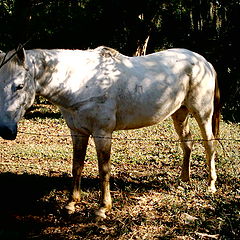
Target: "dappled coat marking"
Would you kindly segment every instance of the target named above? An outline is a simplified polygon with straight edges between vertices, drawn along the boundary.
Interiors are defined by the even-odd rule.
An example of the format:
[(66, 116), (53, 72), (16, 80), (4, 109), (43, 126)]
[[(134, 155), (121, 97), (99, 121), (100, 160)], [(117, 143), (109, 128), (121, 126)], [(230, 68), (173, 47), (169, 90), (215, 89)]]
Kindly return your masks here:
[[(105, 47), (99, 47), (93, 50), (82, 51), (78, 50), (26, 50), (22, 49), (9, 61), (0, 68), (0, 135), (6, 139), (15, 139), (17, 134), (17, 123), (34, 101), (35, 94), (41, 95), (59, 107), (71, 131), (73, 144), (73, 189), (71, 198), (67, 208), (70, 213), (74, 211), (75, 203), (80, 201), (80, 182), (89, 135), (93, 136), (97, 152), (101, 185), (101, 199), (100, 208), (95, 214), (99, 217), (106, 217), (105, 212), (111, 209), (112, 204), (109, 187), (111, 138), (113, 131), (138, 128), (153, 125), (172, 115), (175, 128), (180, 138), (184, 156), (181, 177), (185, 182), (190, 180), (190, 158), (192, 146), (191, 135), (188, 124), (189, 112), (196, 118), (203, 136), (209, 171), (209, 190), (215, 191), (216, 172), (214, 159), (215, 151), (213, 139), (217, 137), (219, 125), (219, 92), (216, 79), (216, 74), (211, 64), (198, 54), (185, 49), (171, 49), (141, 57), (127, 57), (113, 49)], [(6, 59), (14, 53), (10, 51), (4, 59), (4, 54), (0, 52), (0, 60)]]

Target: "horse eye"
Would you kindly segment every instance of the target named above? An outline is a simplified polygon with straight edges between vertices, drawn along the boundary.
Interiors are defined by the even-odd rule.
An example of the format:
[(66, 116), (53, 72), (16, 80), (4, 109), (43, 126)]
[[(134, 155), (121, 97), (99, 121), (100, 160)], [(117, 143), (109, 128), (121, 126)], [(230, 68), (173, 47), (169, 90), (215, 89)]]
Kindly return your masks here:
[(16, 86), (16, 91), (19, 90), (23, 89), (24, 85), (25, 84), (20, 84)]

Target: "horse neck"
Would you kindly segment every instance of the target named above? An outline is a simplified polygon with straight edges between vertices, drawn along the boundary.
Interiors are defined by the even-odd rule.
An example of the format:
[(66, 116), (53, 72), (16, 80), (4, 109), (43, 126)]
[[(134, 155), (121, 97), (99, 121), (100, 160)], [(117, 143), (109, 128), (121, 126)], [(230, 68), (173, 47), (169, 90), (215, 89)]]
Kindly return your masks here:
[[(34, 78), (36, 82), (36, 94), (46, 98), (50, 101), (60, 106), (63, 101), (61, 97), (61, 92), (64, 96), (64, 90), (63, 85), (66, 79), (64, 77), (55, 79), (53, 75), (58, 73), (59, 69), (57, 65), (59, 64), (59, 53), (63, 50), (29, 50), (28, 54), (31, 64), (33, 68), (33, 72)], [(65, 71), (62, 68), (61, 71)]]

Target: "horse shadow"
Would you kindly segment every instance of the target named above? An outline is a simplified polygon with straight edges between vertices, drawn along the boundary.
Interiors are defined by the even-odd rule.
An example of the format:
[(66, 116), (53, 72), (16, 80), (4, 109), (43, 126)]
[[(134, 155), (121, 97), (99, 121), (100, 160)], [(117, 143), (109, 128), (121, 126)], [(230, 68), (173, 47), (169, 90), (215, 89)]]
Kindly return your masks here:
[[(83, 177), (81, 185), (84, 192), (90, 192), (90, 198), (86, 197), (83, 203), (78, 204), (80, 209), (76, 214), (70, 216), (66, 214), (64, 207), (69, 196), (68, 190), (71, 188), (72, 179), (69, 175), (51, 176), (42, 176), (34, 174), (17, 174), (6, 172), (0, 174), (0, 187), (1, 191), (0, 202), (0, 239), (9, 240), (13, 240), (36, 239), (41, 240), (48, 239), (68, 239), (66, 234), (55, 232), (45, 235), (42, 233), (47, 229), (62, 228), (69, 228), (77, 236), (82, 236), (78, 239), (88, 239), (90, 233), (99, 234), (103, 234), (102, 236), (106, 237), (106, 234), (101, 232), (101, 228), (97, 224), (93, 224), (95, 206), (99, 196), (99, 181), (98, 177), (86, 176)], [(145, 195), (153, 190), (170, 191), (170, 187), (174, 184), (175, 179), (170, 180), (164, 171), (156, 175), (150, 180), (148, 176), (136, 177), (131, 177), (127, 174), (119, 176), (113, 176), (111, 179), (111, 187), (112, 191), (118, 191), (127, 196), (132, 192)], [(237, 207), (237, 203), (228, 202), (226, 206), (220, 206), (224, 209), (229, 209), (229, 214), (234, 214), (231, 210), (232, 205)], [(109, 219), (104, 224), (111, 227), (120, 223), (115, 219)], [(239, 223), (236, 216), (233, 223), (235, 229)], [(225, 223), (221, 231), (225, 234), (228, 225)], [(219, 209), (214, 214), (221, 216), (221, 210), (218, 214)], [(88, 202), (94, 202), (94, 204), (88, 204)], [(121, 232), (116, 232), (116, 234), (121, 234)]]
[[(42, 201), (43, 203), (46, 195), (52, 194), (52, 198), (55, 193), (59, 191), (66, 195), (65, 198), (67, 198), (70, 189), (72, 184), (72, 179), (69, 175), (53, 176), (45, 176), (34, 174), (30, 174), (26, 173), (22, 174), (18, 174), (7, 172), (3, 172), (5, 173), (0, 173), (0, 187), (1, 191), (0, 204), (1, 204), (0, 213), (20, 213), (30, 214), (37, 211), (36, 204), (38, 204)], [(127, 192), (138, 190), (147, 191), (159, 188), (163, 189), (168, 190), (169, 186), (165, 182), (161, 182), (161, 183), (156, 180), (148, 181), (141, 181), (145, 180), (143, 176), (137, 180), (121, 176), (111, 177), (111, 189), (114, 191), (119, 190)], [(98, 177), (83, 177), (81, 183), (81, 187), (83, 191), (99, 191), (99, 181)]]
[(34, 175), (25, 173), (20, 175), (6, 172), (0, 174), (0, 187), (1, 191), (0, 204), (0, 239), (10, 240), (23, 239), (28, 239), (28, 235), (32, 232), (36, 234), (40, 232), (44, 225), (46, 227), (47, 222), (43, 221), (44, 217), (57, 207), (54, 206), (53, 201), (44, 201), (44, 197), (54, 190), (62, 190), (68, 186), (70, 182), (70, 178), (65, 176), (59, 177), (53, 177)]
[[(0, 187), (1, 191), (0, 204), (0, 239), (10, 240), (31, 239), (31, 235), (40, 236), (34, 239), (42, 239), (41, 231), (45, 228), (58, 225), (63, 226), (67, 226), (73, 223), (77, 219), (67, 215), (64, 207), (67, 202), (72, 183), (72, 179), (69, 175), (55, 176), (43, 176), (25, 173), (21, 175), (7, 172), (0, 174)], [(136, 190), (146, 191), (165, 186), (157, 186), (158, 183), (137, 181), (122, 177), (115, 177), (111, 179), (111, 187), (114, 192), (120, 190), (127, 193)], [(96, 192), (91, 196), (99, 197), (99, 181), (98, 177), (83, 177), (81, 185), (84, 192)], [(90, 209), (92, 205), (89, 207), (83, 207), (83, 213), (76, 213), (74, 217), (80, 216), (80, 222), (84, 224), (88, 224), (92, 222), (94, 217), (94, 209)], [(98, 201), (98, 199), (91, 199), (91, 201)], [(54, 222), (53, 218), (58, 219)]]

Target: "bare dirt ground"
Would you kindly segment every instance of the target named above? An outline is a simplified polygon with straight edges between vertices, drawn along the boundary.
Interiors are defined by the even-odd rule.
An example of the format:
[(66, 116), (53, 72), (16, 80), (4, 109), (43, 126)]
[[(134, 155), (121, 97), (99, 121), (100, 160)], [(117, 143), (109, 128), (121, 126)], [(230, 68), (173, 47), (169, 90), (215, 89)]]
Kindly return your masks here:
[[(19, 124), (19, 135), (15, 141), (8, 141), (0, 140), (0, 187), (1, 191), (0, 202), (0, 239), (6, 240), (29, 239), (45, 240), (82, 239), (240, 239), (240, 148), (239, 139), (240, 125), (221, 122), (221, 142), (218, 146), (218, 159), (216, 163), (218, 172), (217, 193), (209, 195), (206, 191), (207, 175), (204, 151), (201, 141), (195, 143), (192, 159), (191, 174), (192, 179), (191, 184), (182, 183), (179, 179), (182, 155), (179, 142), (172, 142), (168, 140), (178, 140), (173, 129), (171, 119), (155, 126), (138, 130), (115, 132), (112, 151), (112, 171), (111, 186), (113, 201), (113, 208), (106, 220), (95, 222), (94, 213), (98, 206), (99, 194), (99, 188), (96, 155), (92, 138), (90, 140), (82, 182), (82, 200), (77, 207), (77, 212), (70, 216), (65, 213), (64, 207), (67, 201), (71, 182), (71, 141), (68, 129), (56, 108), (50, 105), (36, 105)], [(195, 140), (201, 138), (195, 122), (191, 121)]]

